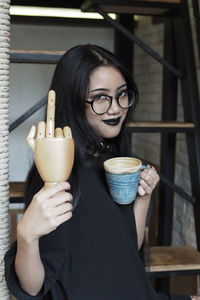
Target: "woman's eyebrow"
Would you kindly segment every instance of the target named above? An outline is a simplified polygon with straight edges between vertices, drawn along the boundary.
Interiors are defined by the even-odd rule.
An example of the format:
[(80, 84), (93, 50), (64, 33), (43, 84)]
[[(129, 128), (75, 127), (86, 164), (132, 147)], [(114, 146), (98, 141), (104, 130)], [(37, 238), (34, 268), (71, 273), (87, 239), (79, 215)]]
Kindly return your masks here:
[(126, 82), (125, 84), (123, 84), (119, 87), (116, 89), (118, 90), (122, 88), (123, 87), (127, 87), (127, 86)]
[[(103, 88), (99, 88), (95, 89), (88, 92), (91, 93), (97, 91), (105, 91), (109, 92), (110, 90), (111, 89)], [(121, 89), (121, 88), (126, 86), (127, 88), (127, 84), (125, 83), (123, 84), (117, 88), (117, 90)]]
[(109, 89), (103, 88), (99, 88), (89, 91), (89, 93), (97, 91), (109, 91)]

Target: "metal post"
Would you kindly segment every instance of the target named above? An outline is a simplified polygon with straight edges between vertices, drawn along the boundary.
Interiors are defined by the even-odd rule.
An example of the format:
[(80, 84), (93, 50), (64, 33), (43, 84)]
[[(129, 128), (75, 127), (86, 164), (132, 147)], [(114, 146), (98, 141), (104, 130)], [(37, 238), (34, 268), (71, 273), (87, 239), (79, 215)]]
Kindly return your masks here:
[(194, 53), (191, 29), (189, 16), (189, 12), (187, 0), (182, 0), (181, 5), (181, 15), (175, 19), (175, 23), (176, 41), (178, 66), (184, 70), (185, 76), (181, 80), (181, 88), (184, 112), (184, 117), (186, 122), (191, 121), (195, 124), (195, 130), (194, 134), (190, 133), (186, 134), (188, 150), (188, 154), (190, 170), (192, 193), (193, 198), (195, 199), (194, 210), (195, 222), (197, 241), (197, 247), (200, 251), (200, 217), (199, 219), (200, 211), (200, 141), (200, 109), (199, 94), (196, 69), (194, 57)]

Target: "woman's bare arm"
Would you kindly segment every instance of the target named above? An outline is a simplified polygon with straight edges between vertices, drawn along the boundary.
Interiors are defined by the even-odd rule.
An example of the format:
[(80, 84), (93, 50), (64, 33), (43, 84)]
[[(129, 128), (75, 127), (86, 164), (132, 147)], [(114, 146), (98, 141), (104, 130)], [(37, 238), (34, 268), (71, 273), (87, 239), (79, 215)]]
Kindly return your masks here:
[(18, 226), (17, 235), (17, 253), (15, 261), (15, 269), (21, 286), (26, 292), (32, 296), (35, 296), (41, 289), (43, 284), (44, 278), (44, 268), (40, 258), (39, 247), (39, 238), (33, 241), (29, 241), (24, 238), (20, 232), (20, 228)]
[(40, 257), (39, 246), (39, 238), (55, 230), (58, 226), (71, 218), (72, 214), (71, 212), (72, 206), (70, 202), (72, 199), (72, 195), (64, 190), (71, 188), (69, 184), (65, 182), (54, 185), (54, 186), (44, 190), (43, 189), (35, 195), (31, 203), (25, 212), (17, 227), (17, 252), (15, 262), (15, 270), (22, 288), (29, 294), (33, 296), (37, 294), (41, 289), (44, 281), (45, 271)]

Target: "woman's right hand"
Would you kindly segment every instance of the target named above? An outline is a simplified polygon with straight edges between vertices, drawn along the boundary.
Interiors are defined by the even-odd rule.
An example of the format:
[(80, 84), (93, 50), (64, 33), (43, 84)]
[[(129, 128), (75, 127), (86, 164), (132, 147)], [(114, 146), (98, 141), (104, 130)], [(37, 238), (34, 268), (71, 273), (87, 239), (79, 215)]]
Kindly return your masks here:
[(46, 188), (42, 188), (33, 198), (29, 206), (25, 212), (17, 227), (17, 232), (18, 236), (28, 243), (32, 242), (39, 239), (40, 237), (49, 233), (54, 230), (61, 224), (68, 220), (72, 217), (72, 204), (70, 203), (72, 200), (72, 195), (65, 191), (70, 189), (70, 186), (68, 182), (63, 182), (54, 185), (54, 186)]

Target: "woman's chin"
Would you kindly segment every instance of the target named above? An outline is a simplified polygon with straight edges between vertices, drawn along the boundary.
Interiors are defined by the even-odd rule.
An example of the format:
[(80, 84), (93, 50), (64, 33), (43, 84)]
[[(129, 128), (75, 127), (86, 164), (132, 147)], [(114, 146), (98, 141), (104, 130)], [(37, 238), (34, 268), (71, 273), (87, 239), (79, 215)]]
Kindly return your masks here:
[(119, 130), (108, 130), (101, 135), (102, 137), (102, 138), (106, 139), (110, 139), (114, 138), (118, 136), (120, 132), (120, 128)]

